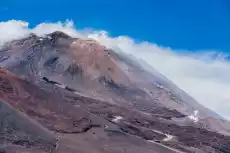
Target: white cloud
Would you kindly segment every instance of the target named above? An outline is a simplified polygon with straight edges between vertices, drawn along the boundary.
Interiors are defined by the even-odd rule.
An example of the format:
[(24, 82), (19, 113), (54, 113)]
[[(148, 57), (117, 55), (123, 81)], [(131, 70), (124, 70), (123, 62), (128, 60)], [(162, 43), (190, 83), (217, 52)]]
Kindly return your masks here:
[(82, 38), (85, 36), (79, 32), (75, 29), (73, 21), (69, 20), (68, 20), (65, 22), (49, 23), (42, 23), (36, 26), (35, 28), (31, 29), (31, 33), (32, 32), (38, 35), (39, 36), (43, 36), (43, 35), (51, 33), (57, 31), (61, 31), (73, 37), (78, 37)]
[(157, 70), (171, 80), (182, 89), (192, 96), (202, 104), (209, 108), (230, 119), (230, 62), (224, 59), (224, 55), (219, 53), (216, 51), (204, 51), (201, 53), (193, 53), (185, 50), (185, 51), (176, 52), (169, 48), (159, 46), (153, 43), (145, 42), (136, 42), (131, 38), (126, 36), (112, 37), (109, 36), (106, 31), (99, 31), (91, 30), (93, 31), (76, 30), (72, 21), (52, 23), (42, 23), (33, 28), (29, 28), (28, 22), (12, 20), (5, 22), (0, 22), (0, 45), (8, 41), (26, 36), (31, 32), (33, 32), (40, 36), (57, 30), (62, 31), (74, 37), (82, 37), (80, 38), (88, 37), (93, 38), (110, 48), (118, 49), (118, 48), (125, 52), (133, 55), (144, 60), (151, 65)]
[(44, 36), (46, 34), (51, 33), (55, 31), (62, 31), (69, 35), (73, 37), (79, 37), (83, 38), (85, 36), (76, 30), (72, 21), (68, 20), (66, 22), (48, 23), (42, 23), (33, 28), (29, 28), (29, 23), (24, 21), (16, 20), (9, 20), (11, 21), (4, 22), (0, 22), (0, 45), (1, 45), (9, 41), (14, 39), (18, 39), (26, 36), (30, 34), (31, 32), (36, 34), (40, 36)]
[(21, 21), (12, 20), (8, 22), (0, 22), (0, 45), (2, 45), (4, 43), (13, 39), (17, 39), (25, 36), (29, 34), (28, 27), (29, 24), (27, 22)]
[(108, 47), (113, 48), (119, 48), (123, 51), (127, 53), (131, 54), (138, 58), (142, 59), (168, 78), (172, 81), (183, 90), (193, 97), (199, 102), (205, 106), (215, 111), (221, 115), (225, 117), (230, 119), (230, 93), (230, 62), (227, 61), (224, 54), (213, 51), (202, 51), (202, 53), (193, 53), (188, 51), (184, 51), (176, 52), (169, 48), (159, 46), (155, 44), (146, 42), (136, 42), (131, 38), (123, 36), (113, 38), (109, 37), (107, 33), (103, 32), (95, 32), (90, 35), (90, 37), (96, 39), (100, 42)]

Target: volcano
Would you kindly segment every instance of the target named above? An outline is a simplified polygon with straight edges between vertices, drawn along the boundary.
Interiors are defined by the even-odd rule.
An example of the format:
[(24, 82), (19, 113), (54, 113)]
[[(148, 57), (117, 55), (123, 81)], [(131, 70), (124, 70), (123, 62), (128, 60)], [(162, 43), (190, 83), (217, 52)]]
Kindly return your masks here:
[(78, 152), (84, 153), (93, 152), (103, 153), (140, 152), (150, 153), (191, 152), (215, 152), (226, 153), (230, 152), (230, 123), (222, 119), (219, 115), (203, 106), (169, 80), (145, 63), (129, 55), (109, 49), (92, 39), (73, 38), (62, 32), (58, 31), (41, 37), (33, 34), (24, 38), (6, 43), (0, 50), (0, 85), (0, 114), (9, 114), (0, 116), (1, 128), (1, 134), (0, 139), (2, 152), (49, 152), (60, 153), (67, 152), (71, 153)]

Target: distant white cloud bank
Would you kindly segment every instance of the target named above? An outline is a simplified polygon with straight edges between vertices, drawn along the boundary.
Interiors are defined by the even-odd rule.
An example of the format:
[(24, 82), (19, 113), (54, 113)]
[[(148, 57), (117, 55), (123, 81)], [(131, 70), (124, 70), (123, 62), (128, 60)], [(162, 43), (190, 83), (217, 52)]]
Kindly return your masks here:
[(110, 48), (117, 49), (141, 59), (149, 64), (158, 71), (164, 75), (170, 80), (172, 81), (183, 90), (193, 97), (199, 102), (205, 106), (215, 111), (226, 118), (230, 119), (230, 62), (225, 59), (225, 55), (219, 51), (206, 51), (194, 52), (185, 50), (183, 51), (179, 51), (173, 50), (167, 47), (163, 47), (156, 44), (145, 41), (141, 42), (137, 42), (133, 39), (127, 36), (110, 37), (106, 31), (86, 30), (82, 29), (80, 30), (76, 29), (73, 22), (69, 20), (64, 22), (48, 23), (42, 23), (32, 28), (29, 28), (29, 23), (24, 21), (14, 20), (4, 22), (0, 22), (0, 46), (5, 43), (14, 39), (23, 38), (32, 32), (40, 36), (59, 30), (64, 32), (74, 37), (87, 38), (91, 38), (95, 39), (102, 44)]

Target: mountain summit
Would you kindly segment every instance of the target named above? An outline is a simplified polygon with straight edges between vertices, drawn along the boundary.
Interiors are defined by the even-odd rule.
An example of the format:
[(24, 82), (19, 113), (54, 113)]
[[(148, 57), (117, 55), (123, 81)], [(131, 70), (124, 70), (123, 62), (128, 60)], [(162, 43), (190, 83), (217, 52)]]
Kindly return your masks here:
[(5, 45), (0, 54), (0, 65), (21, 76), (35, 82), (40, 80), (40, 78), (44, 77), (69, 87), (80, 93), (110, 101), (117, 103), (124, 103), (134, 106), (143, 111), (152, 111), (151, 108), (162, 107), (173, 110), (176, 110), (189, 116), (194, 111), (199, 111), (199, 115), (218, 117), (217, 115), (199, 104), (189, 96), (174, 85), (168, 80), (160, 76), (159, 72), (151, 73), (148, 71), (140, 64), (139, 64), (137, 59), (129, 58), (129, 56), (124, 54), (120, 54), (104, 47), (93, 40), (85, 40), (72, 38), (64, 33), (58, 31), (47, 35), (44, 37), (39, 37), (33, 34), (26, 38), (14, 41)]
[[(0, 50), (0, 64), (1, 68), (0, 73), (1, 93), (0, 91), (1, 104), (13, 117), (8, 120), (0, 118), (4, 122), (2, 130), (4, 138), (0, 137), (0, 141), (7, 145), (2, 148), (7, 152), (13, 152), (18, 149), (36, 152), (73, 152), (98, 152), (102, 153), (113, 152), (150, 152), (163, 153), (184, 151), (185, 152), (230, 152), (230, 124), (215, 113), (201, 105), (171, 82), (148, 65), (129, 55), (122, 53), (116, 52), (101, 45), (94, 40), (74, 38), (58, 31), (41, 37), (31, 34), (25, 38), (7, 43)], [(7, 124), (13, 120), (19, 129), (15, 129), (13, 124)], [(47, 136), (37, 139), (35, 138), (41, 133)], [(17, 119), (22, 120), (23, 124), (19, 123)], [(31, 127), (28, 132), (25, 126)], [(0, 109), (1, 114), (5, 109)], [(105, 143), (109, 148), (104, 147)], [(14, 134), (8, 130), (14, 131)]]

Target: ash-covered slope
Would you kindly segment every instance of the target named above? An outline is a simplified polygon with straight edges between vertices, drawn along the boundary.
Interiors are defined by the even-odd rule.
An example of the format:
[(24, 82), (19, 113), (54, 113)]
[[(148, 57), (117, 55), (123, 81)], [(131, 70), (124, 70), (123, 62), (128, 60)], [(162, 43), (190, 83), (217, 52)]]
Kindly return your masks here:
[[(73, 100), (66, 97), (74, 94), (68, 94), (60, 88), (47, 84), (45, 91), (32, 84), (22, 79), (17, 77), (8, 71), (1, 68), (0, 71), (0, 80), (1, 88), (0, 92), (1, 106), (0, 112), (1, 116), (0, 120), (1, 124), (0, 148), (2, 152), (7, 153), (25, 152), (32, 153), (43, 153), (48, 152), (61, 153), (65, 152), (72, 153), (79, 152), (83, 153), (94, 152), (100, 153), (115, 152), (135, 152), (141, 150), (148, 153), (154, 152), (159, 153), (163, 150), (166, 150), (166, 153), (171, 151), (165, 147), (156, 144), (146, 143), (145, 140), (127, 134), (121, 131), (119, 127), (106, 119), (87, 111), (87, 104), (98, 102), (92, 99), (85, 99), (82, 97), (74, 97), (77, 99)], [(95, 109), (99, 110), (103, 103), (99, 103)], [(110, 149), (108, 151), (104, 146), (106, 143)]]
[(4, 114), (7, 112), (8, 116), (1, 116), (0, 120), (4, 128), (1, 131), (4, 137), (0, 137), (0, 147), (6, 153), (25, 152), (32, 153), (43, 153), (47, 152), (60, 153), (66, 152), (73, 153), (77, 152), (86, 153), (92, 152), (99, 153), (137, 153), (141, 152), (150, 153), (177, 153), (186, 152), (190, 153), (194, 152), (201, 153), (207, 152), (230, 153), (230, 137), (222, 135), (194, 125), (180, 125), (170, 117), (180, 119), (186, 116), (176, 111), (170, 111), (166, 109), (158, 108), (159, 114), (165, 114), (164, 118), (153, 114), (145, 114), (130, 106), (113, 104), (77, 94), (67, 88), (64, 89), (54, 85), (52, 81), (41, 80), (39, 86), (19, 78), (7, 70), (0, 68), (0, 83), (1, 87), (0, 93), (1, 105), (0, 114)]
[[(4, 153), (26, 152), (31, 153), (39, 153), (48, 152), (61, 153), (66, 152), (73, 153), (78, 152), (85, 153), (92, 152), (103, 153), (112, 152), (116, 153), (125, 152), (138, 152), (142, 151), (149, 153), (174, 152), (174, 150), (157, 144), (153, 144), (143, 139), (131, 135), (128, 135), (133, 132), (126, 123), (120, 127), (115, 124), (115, 114), (119, 111), (133, 117), (127, 109), (88, 98), (86, 98), (67, 92), (61, 88), (42, 82), (46, 90), (39, 89), (38, 87), (18, 77), (6, 70), (1, 68), (0, 71), (0, 80), (1, 88), (0, 93), (1, 105), (0, 113), (1, 129), (0, 146)], [(159, 134), (152, 132), (145, 133), (146, 131), (138, 128), (134, 128), (139, 131), (139, 136), (153, 138), (157, 136), (160, 138), (165, 138), (164, 134)], [(107, 112), (111, 108), (113, 112)]]

